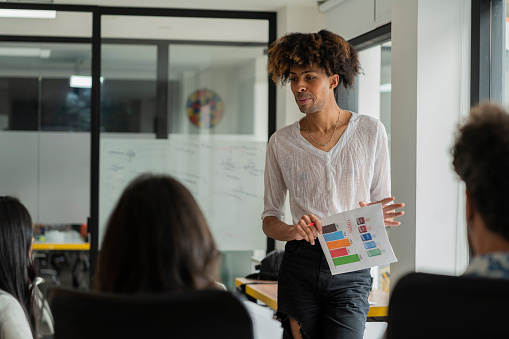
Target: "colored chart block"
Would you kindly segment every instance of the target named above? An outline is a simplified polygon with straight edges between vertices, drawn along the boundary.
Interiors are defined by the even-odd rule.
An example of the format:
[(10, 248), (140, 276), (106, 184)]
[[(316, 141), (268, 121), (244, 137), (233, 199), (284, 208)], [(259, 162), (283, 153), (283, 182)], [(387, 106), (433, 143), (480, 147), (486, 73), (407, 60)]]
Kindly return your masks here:
[(336, 226), (335, 224), (330, 224), (328, 225), (322, 226), (323, 235), (324, 234), (335, 232), (337, 231)]
[(350, 246), (351, 244), (348, 238), (345, 239), (328, 242), (327, 243), (329, 249), (333, 249)]
[(348, 255), (348, 252), (346, 248), (337, 248), (339, 249), (330, 250), (331, 256), (333, 258), (339, 257), (343, 256)]
[(376, 247), (376, 243), (373, 241), (369, 241), (364, 243), (364, 247), (367, 249), (375, 248)]
[(327, 242), (344, 239), (344, 235), (342, 231), (338, 231), (340, 232), (336, 232), (325, 234), (323, 234), (324, 238)]
[(361, 239), (364, 241), (372, 240), (372, 237), (370, 233), (366, 233), (361, 235)]
[(365, 224), (365, 220), (364, 217), (360, 217), (358, 218), (357, 219), (357, 223), (358, 225)]
[(372, 257), (377, 256), (382, 254), (381, 250), (377, 248), (367, 251), (369, 257)]
[(359, 226), (358, 228), (360, 233), (364, 233), (368, 231), (367, 230), (366, 226)]
[(358, 262), (360, 261), (360, 257), (356, 254), (352, 255), (344, 256), (341, 257), (335, 258), (332, 259), (336, 267), (337, 266), (338, 266), (351, 263)]

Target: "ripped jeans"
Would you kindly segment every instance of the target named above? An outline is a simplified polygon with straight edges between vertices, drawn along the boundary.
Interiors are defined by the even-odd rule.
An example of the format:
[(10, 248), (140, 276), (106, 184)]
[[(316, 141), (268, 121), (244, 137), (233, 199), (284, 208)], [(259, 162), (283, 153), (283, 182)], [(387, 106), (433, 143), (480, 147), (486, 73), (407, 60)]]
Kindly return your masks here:
[(278, 296), (278, 304), (277, 317), (282, 322), (284, 330), (284, 338), (292, 338), (289, 318), (295, 319), (301, 326), (301, 332), (304, 338), (325, 338), (362, 339), (369, 307), (368, 297), (370, 292), (371, 282), (370, 270), (366, 269), (348, 273), (332, 275), (319, 243), (317, 240), (314, 246), (304, 240), (287, 242), (283, 259), (279, 271)]

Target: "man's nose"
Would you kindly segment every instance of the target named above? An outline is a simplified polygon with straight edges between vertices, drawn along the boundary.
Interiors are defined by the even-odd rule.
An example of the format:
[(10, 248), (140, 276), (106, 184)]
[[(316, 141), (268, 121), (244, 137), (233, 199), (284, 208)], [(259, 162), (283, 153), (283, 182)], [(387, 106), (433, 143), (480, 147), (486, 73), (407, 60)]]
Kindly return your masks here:
[(304, 81), (302, 80), (298, 80), (297, 85), (297, 90), (298, 92), (302, 92), (306, 91), (306, 85)]

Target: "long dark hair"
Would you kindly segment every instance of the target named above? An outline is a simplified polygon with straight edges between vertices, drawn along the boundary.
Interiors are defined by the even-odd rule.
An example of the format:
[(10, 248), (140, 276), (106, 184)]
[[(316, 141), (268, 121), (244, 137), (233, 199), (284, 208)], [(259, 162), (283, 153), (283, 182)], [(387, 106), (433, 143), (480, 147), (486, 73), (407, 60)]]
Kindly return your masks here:
[(34, 264), (30, 257), (33, 234), (33, 229), (32, 220), (29, 213), (25, 207), (18, 199), (7, 196), (0, 196), (0, 288), (10, 294), (18, 300), (28, 318), (34, 339), (38, 330), (35, 303), (34, 305), (35, 292), (33, 289), (32, 284), (36, 276)]
[(202, 212), (190, 192), (179, 182), (170, 176), (145, 174), (137, 178), (128, 185), (110, 217), (98, 259), (97, 272), (94, 281), (95, 290), (124, 293), (157, 292), (181, 290), (217, 288), (219, 254), (209, 228)]

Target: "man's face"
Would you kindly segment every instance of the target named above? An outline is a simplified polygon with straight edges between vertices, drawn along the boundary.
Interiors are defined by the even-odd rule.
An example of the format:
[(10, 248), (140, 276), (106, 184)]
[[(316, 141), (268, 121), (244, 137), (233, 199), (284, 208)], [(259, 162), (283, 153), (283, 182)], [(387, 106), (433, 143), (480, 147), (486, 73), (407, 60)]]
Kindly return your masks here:
[(327, 103), (331, 100), (335, 101), (333, 92), (333, 88), (337, 85), (337, 75), (328, 76), (323, 69), (314, 64), (307, 67), (294, 67), (290, 68), (290, 76), (289, 76), (292, 92), (294, 95), (297, 105), (302, 113), (316, 113), (321, 111)]

